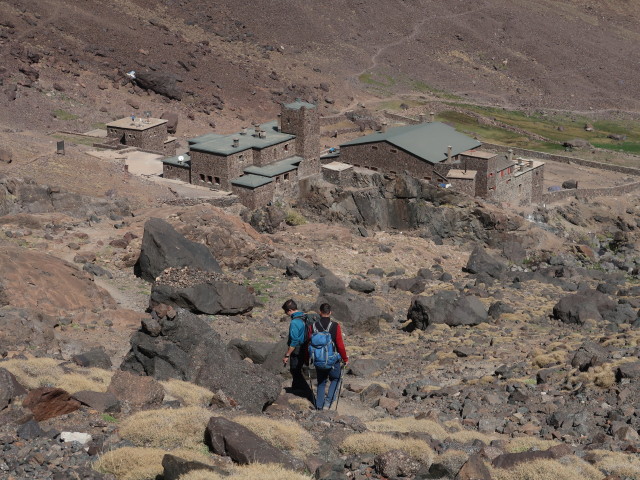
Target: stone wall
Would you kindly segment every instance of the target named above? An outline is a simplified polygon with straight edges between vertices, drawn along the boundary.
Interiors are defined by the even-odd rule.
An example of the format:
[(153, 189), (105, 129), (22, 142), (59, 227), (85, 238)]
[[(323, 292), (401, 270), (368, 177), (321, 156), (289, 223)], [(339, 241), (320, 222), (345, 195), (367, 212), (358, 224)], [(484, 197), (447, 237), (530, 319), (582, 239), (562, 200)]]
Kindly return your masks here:
[(240, 202), (248, 208), (253, 210), (254, 209), (266, 205), (273, 200), (275, 189), (275, 181), (254, 189), (236, 185), (232, 185), (231, 190), (240, 200)]
[(211, 153), (195, 151), (190, 151), (191, 161), (191, 183), (199, 185), (208, 186), (222, 190), (231, 191), (230, 179), (239, 177), (244, 173), (244, 169), (253, 164), (253, 151), (250, 149), (227, 156), (216, 155)]
[(325, 168), (322, 169), (323, 179), (328, 182), (333, 184), (340, 185), (348, 179), (352, 177), (353, 173), (353, 167), (351, 167), (346, 169), (340, 170)]
[(509, 148), (513, 150), (514, 155), (526, 158), (535, 159), (540, 159), (546, 161), (553, 161), (561, 163), (572, 163), (594, 168), (622, 173), (640, 177), (640, 168), (636, 168), (616, 165), (598, 162), (575, 157), (540, 152), (513, 147), (509, 147), (488, 143), (483, 143), (482, 148), (484, 150), (498, 153), (504, 152), (505, 148)]
[(113, 138), (117, 138), (120, 143), (126, 145), (159, 153), (164, 153), (164, 143), (166, 139), (166, 124), (162, 124), (149, 128), (145, 130), (134, 130), (109, 127), (107, 130), (107, 136)]
[(320, 147), (320, 125), (317, 110), (317, 108), (302, 108), (296, 109), (291, 109), (283, 108), (281, 115), (282, 132), (296, 135), (295, 148), (295, 154), (302, 157), (304, 160), (300, 165), (298, 174), (300, 178), (316, 175), (320, 173), (320, 161), (319, 157)]
[(455, 191), (474, 197), (476, 190), (476, 179), (474, 178), (467, 179), (455, 178), (450, 179), (450, 183)]
[(291, 140), (258, 150), (253, 150), (253, 165), (260, 167), (271, 164), (277, 161), (294, 155), (296, 150), (295, 145), (296, 140)]
[(163, 166), (163, 178), (179, 180), (187, 183), (191, 183), (190, 170), (188, 166), (179, 167), (174, 165), (170, 165), (165, 163)]
[(590, 199), (602, 196), (617, 196), (633, 192), (640, 189), (640, 181), (620, 186), (589, 189), (570, 189), (553, 192), (542, 193), (542, 203), (551, 203), (569, 198)]
[(273, 179), (273, 183), (275, 184), (273, 196), (271, 200), (288, 200), (297, 198), (299, 193), (298, 182), (298, 175), (297, 170), (294, 170), (278, 176)]
[(397, 174), (407, 171), (414, 177), (431, 181), (433, 176), (433, 165), (418, 158), (385, 142), (379, 142), (372, 144), (350, 145), (341, 147), (340, 161), (346, 163), (359, 167), (363, 167), (391, 174)]

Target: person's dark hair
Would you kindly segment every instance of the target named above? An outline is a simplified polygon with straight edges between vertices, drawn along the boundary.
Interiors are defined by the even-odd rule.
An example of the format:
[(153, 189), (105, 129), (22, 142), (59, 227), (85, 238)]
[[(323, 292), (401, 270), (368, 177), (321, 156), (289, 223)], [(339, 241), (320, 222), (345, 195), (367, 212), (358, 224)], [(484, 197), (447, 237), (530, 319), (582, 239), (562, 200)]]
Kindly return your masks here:
[(320, 305), (319, 309), (321, 314), (327, 315), (331, 313), (331, 308), (330, 304), (326, 303), (324, 303)]
[(296, 303), (293, 299), (288, 299), (290, 300), (285, 301), (282, 307), (285, 313), (289, 311), (294, 311), (298, 309), (298, 307)]

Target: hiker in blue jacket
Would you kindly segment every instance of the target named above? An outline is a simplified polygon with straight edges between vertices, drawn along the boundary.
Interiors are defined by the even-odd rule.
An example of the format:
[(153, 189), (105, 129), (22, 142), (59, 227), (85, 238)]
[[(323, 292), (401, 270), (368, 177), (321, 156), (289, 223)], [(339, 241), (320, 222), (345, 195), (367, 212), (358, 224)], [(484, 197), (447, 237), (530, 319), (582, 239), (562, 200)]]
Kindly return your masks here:
[(307, 336), (306, 315), (298, 310), (298, 306), (294, 300), (290, 299), (284, 303), (282, 307), (285, 313), (291, 317), (287, 344), (288, 348), (283, 359), (284, 364), (289, 364), (290, 371), (292, 375), (292, 381), (291, 392), (313, 401), (313, 393), (302, 372), (302, 369), (307, 357), (306, 353), (307, 345)]

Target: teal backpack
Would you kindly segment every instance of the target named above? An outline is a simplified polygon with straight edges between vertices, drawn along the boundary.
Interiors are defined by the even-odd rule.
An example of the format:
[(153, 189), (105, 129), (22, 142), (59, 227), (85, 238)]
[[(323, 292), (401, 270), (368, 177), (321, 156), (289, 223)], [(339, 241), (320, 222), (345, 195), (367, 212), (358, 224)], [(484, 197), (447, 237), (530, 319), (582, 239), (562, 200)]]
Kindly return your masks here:
[(341, 355), (337, 352), (330, 331), (333, 322), (330, 322), (328, 327), (325, 331), (320, 323), (318, 322), (313, 324), (313, 330), (310, 338), (309, 351), (310, 361), (317, 369), (328, 370), (341, 360)]

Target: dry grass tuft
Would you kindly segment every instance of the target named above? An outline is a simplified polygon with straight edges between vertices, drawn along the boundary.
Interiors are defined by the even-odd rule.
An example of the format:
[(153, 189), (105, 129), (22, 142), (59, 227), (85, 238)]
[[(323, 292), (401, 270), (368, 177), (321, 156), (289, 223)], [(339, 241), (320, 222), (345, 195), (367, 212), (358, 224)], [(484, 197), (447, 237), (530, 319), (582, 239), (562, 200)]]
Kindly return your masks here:
[(244, 426), (260, 437), (276, 447), (287, 451), (296, 457), (301, 458), (318, 451), (319, 447), (318, 443), (311, 434), (294, 421), (286, 420), (275, 420), (260, 416), (243, 415), (233, 418), (234, 421)]
[(346, 454), (380, 454), (394, 450), (402, 450), (406, 452), (418, 461), (429, 467), (433, 460), (434, 455), (429, 445), (424, 441), (416, 439), (407, 438), (399, 439), (382, 433), (366, 432), (367, 433), (354, 434), (347, 437), (343, 442), (339, 448)]
[(437, 462), (443, 464), (449, 471), (454, 472), (458, 472), (463, 465), (468, 460), (469, 456), (466, 452), (460, 450), (450, 449), (445, 452), (437, 457)]
[(169, 452), (161, 449), (152, 448), (124, 447), (106, 453), (99, 458), (93, 465), (94, 470), (103, 473), (115, 475), (118, 480), (150, 480), (163, 473), (162, 459), (167, 452), (184, 459), (192, 461), (198, 461), (210, 464), (210, 457), (199, 453), (188, 450), (177, 450)]
[(628, 478), (634, 480), (640, 480), (640, 458), (634, 455), (627, 454), (620, 452), (616, 452), (601, 450), (594, 450), (589, 452), (589, 456), (595, 460), (594, 466), (609, 475), (617, 475), (623, 478)]
[(203, 387), (187, 382), (175, 379), (160, 382), (168, 396), (178, 400), (185, 406), (196, 406), (205, 407), (209, 405), (214, 394), (213, 392)]
[(291, 480), (309, 480), (313, 478), (312, 476), (299, 473), (294, 471), (288, 470), (277, 464), (253, 464), (245, 466), (239, 466), (231, 468), (231, 476), (222, 476), (216, 473), (207, 471), (200, 470), (193, 471), (181, 476), (179, 480), (253, 480), (257, 479), (266, 480), (280, 480), (284, 479)]
[(433, 420), (425, 419), (418, 420), (413, 417), (402, 417), (400, 418), (387, 418), (371, 421), (366, 423), (367, 428), (374, 432), (389, 432), (412, 433), (426, 433), (437, 439), (443, 439), (450, 435), (442, 426)]
[(566, 361), (567, 352), (558, 350), (546, 354), (542, 354), (537, 356), (533, 359), (533, 365), (541, 368), (545, 368), (553, 366), (561, 363), (565, 363)]
[(559, 480), (600, 480), (605, 476), (594, 470), (578, 469), (568, 465), (564, 465), (558, 461), (550, 460), (537, 460), (532, 462), (524, 463), (515, 466), (509, 469), (494, 468), (490, 469), (493, 480), (544, 480), (548, 479)]
[(557, 441), (546, 440), (536, 437), (531, 437), (527, 436), (525, 437), (518, 437), (511, 440), (505, 445), (505, 451), (509, 453), (516, 453), (525, 452), (531, 450), (545, 450), (561, 443)]
[(580, 372), (577, 377), (579, 381), (586, 383), (591, 383), (602, 388), (608, 388), (614, 385), (616, 381), (614, 370), (610, 365), (604, 365), (590, 368), (587, 372)]
[(211, 411), (200, 407), (187, 407), (178, 409), (164, 409), (141, 411), (123, 420), (119, 430), (121, 437), (132, 442), (136, 446), (145, 447), (198, 449), (204, 441), (204, 433), (209, 419), (213, 416)]
[(31, 358), (26, 360), (11, 359), (2, 363), (2, 367), (13, 373), (21, 384), (29, 389), (49, 386), (61, 388), (72, 394), (82, 390), (89, 390), (101, 392), (105, 392), (111, 380), (113, 374), (111, 371), (95, 368), (85, 368), (67, 363), (64, 368), (60, 366), (60, 361), (49, 358)]

